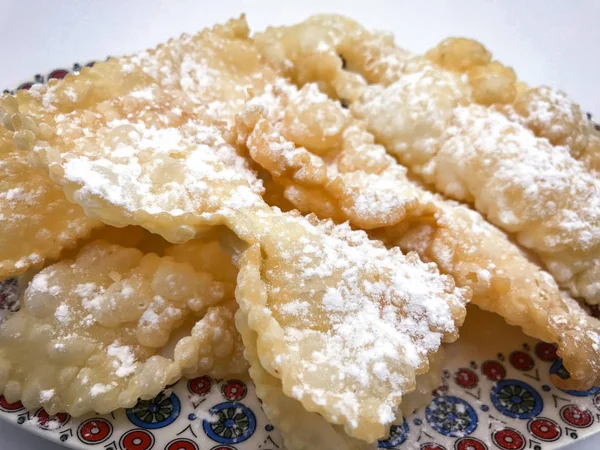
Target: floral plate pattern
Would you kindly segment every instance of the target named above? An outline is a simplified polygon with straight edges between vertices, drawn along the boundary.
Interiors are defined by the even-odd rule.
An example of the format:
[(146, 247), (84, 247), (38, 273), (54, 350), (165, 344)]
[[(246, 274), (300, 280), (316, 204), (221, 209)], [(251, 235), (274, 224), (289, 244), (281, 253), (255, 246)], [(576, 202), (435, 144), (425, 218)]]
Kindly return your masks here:
[[(446, 348), (446, 362), (441, 381), (429, 405), (418, 410), (399, 425), (392, 426), (389, 438), (379, 442), (379, 449), (414, 450), (555, 450), (575, 440), (600, 432), (600, 386), (584, 391), (564, 391), (555, 386), (552, 380), (569, 376), (556, 352), (556, 346), (527, 337), (518, 329), (507, 325), (499, 317), (471, 307), (459, 340)], [(213, 379), (203, 376), (188, 380), (182, 380), (165, 390), (152, 400), (141, 401), (132, 408), (116, 411), (107, 415), (90, 415), (74, 418), (67, 414), (48, 415), (43, 409), (28, 412), (20, 402), (10, 403), (0, 395), (0, 418), (73, 449), (138, 450), (273, 450), (285, 448), (277, 430), (264, 415), (250, 379)], [(0, 281), (0, 314), (18, 309), (15, 280)], [(36, 75), (33, 81), (22, 83), (17, 89), (28, 89), (34, 84), (62, 78), (72, 71), (80, 71), (81, 65), (75, 64), (72, 70), (57, 69), (44, 76)]]

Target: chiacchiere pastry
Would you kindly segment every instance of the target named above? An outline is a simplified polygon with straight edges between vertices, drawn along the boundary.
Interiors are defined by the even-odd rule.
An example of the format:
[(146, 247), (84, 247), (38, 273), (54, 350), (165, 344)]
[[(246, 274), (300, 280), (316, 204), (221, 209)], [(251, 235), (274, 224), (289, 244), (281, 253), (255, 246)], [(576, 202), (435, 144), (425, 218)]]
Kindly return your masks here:
[[(597, 304), (599, 291), (598, 134), (584, 122), (580, 109), (561, 94), (520, 84), (512, 70), (493, 60), (482, 45), (467, 39), (448, 39), (422, 57), (398, 48), (389, 35), (369, 32), (351, 20), (335, 16), (318, 16), (296, 26), (269, 29), (251, 38), (244, 18), (168, 42), (152, 50), (97, 64), (77, 74), (0, 99), (0, 214), (5, 217), (0, 240), (0, 277), (28, 274), (21, 307), (0, 324), (0, 390), (8, 401), (22, 400), (26, 407), (81, 414), (132, 406), (140, 398), (151, 398), (181, 376), (229, 376), (249, 370), (269, 420), (281, 430), (287, 449), (370, 449), (389, 434), (390, 426), (426, 402), (439, 380), (442, 344), (456, 340), (468, 300), (497, 313), (533, 336), (556, 344), (571, 378), (557, 381), (565, 389), (587, 388), (600, 380), (600, 323), (569, 295)], [(536, 254), (555, 278), (538, 266), (505, 232)], [(470, 203), (477, 211), (441, 195)]]
[[(337, 16), (316, 16), (298, 25), (268, 29), (254, 38), (266, 58), (297, 86), (278, 87), (275, 100), (271, 94), (262, 95), (264, 118), (250, 106), (246, 112), (248, 152), (283, 189), (284, 197), (302, 211), (309, 211), (366, 229), (390, 246), (400, 245), (405, 251), (417, 251), (424, 260), (436, 262), (442, 272), (453, 275), (458, 285), (472, 288), (474, 304), (497, 313), (532, 336), (557, 344), (571, 375), (568, 381), (574, 387), (591, 387), (600, 378), (600, 322), (559, 289), (556, 281), (592, 303), (600, 281), (595, 245), (600, 229), (600, 185), (597, 176), (569, 154), (571, 148), (555, 146), (499, 112), (517, 105), (523, 95), (511, 70), (491, 60), (488, 52), (477, 42), (459, 39), (447, 40), (423, 57), (413, 55), (395, 45), (389, 35), (368, 32), (353, 21)], [(418, 177), (449, 194), (435, 179), (460, 191), (466, 182), (480, 197), (467, 197), (493, 222), (493, 215), (527, 225), (529, 231), (507, 228), (531, 245), (538, 243), (549, 252), (541, 254), (557, 281), (531, 261), (503, 232), (488, 223), (481, 214), (429, 192)], [(550, 261), (555, 258), (581, 272), (572, 280), (580, 280), (587, 288), (566, 282)], [(593, 132), (586, 127), (587, 143), (593, 142)]]
[(546, 88), (530, 89), (517, 82), (514, 71), (491, 59), (491, 54), (479, 43), (467, 39), (449, 38), (423, 56), (416, 56), (396, 46), (390, 35), (370, 32), (354, 22), (339, 16), (315, 16), (295, 26), (269, 29), (255, 37), (265, 56), (299, 85), (315, 81), (325, 92), (349, 105), (352, 114), (363, 121), (381, 144), (416, 176), (447, 196), (471, 204), (491, 222), (516, 237), (519, 243), (537, 254), (560, 285), (593, 305), (600, 301), (600, 181), (595, 168), (600, 154), (599, 138), (590, 122), (584, 123), (580, 109), (562, 95)]
[(58, 257), (61, 251), (67, 247), (75, 245), (77, 240), (86, 238), (94, 229), (103, 226), (100, 221), (87, 217), (81, 207), (67, 201), (62, 189), (53, 182), (46, 171), (33, 166), (31, 152), (24, 152), (18, 149), (13, 142), (12, 135), (7, 129), (0, 127), (0, 247), (2, 251), (0, 258), (0, 278), (23, 274), (29, 269), (41, 268), (45, 260)]
[[(245, 137), (248, 129), (237, 117), (285, 79), (265, 61), (249, 36), (244, 19), (238, 19), (194, 35), (172, 40), (154, 50), (97, 64), (59, 82), (2, 98), (0, 105), (1, 124), (19, 153), (44, 174), (87, 216), (107, 225), (106, 230), (127, 226), (127, 234), (142, 227), (162, 237), (144, 237), (126, 245), (94, 240), (37, 273), (26, 289), (22, 309), (0, 324), (0, 389), (9, 400), (21, 398), (26, 406), (78, 414), (131, 406), (138, 397), (149, 398), (182, 375), (196, 376), (202, 370), (220, 377), (246, 370), (242, 342), (255, 373), (268, 372), (276, 391), (263, 399), (274, 422), (292, 411), (279, 410), (283, 398), (310, 415), (318, 413), (323, 426), (334, 429), (340, 440), (351, 446), (374, 447), (404, 411), (422, 404), (438, 376), (430, 374), (430, 366), (438, 367), (440, 345), (457, 339), (470, 291), (457, 287), (450, 276), (440, 274), (435, 264), (422, 262), (416, 253), (403, 254), (399, 248), (389, 249), (363, 231), (295, 211), (285, 212), (266, 203), (258, 165), (248, 157)], [(173, 357), (158, 354), (171, 343), (171, 333), (184, 326), (191, 331), (176, 343)], [(234, 255), (229, 263), (219, 252), (214, 233)], [(304, 448), (315, 439), (303, 442), (290, 434), (288, 448)], [(231, 260), (239, 267), (235, 297), (233, 287)], [(29, 216), (21, 215), (14, 226), (28, 225)], [(241, 333), (234, 330), (234, 313)]]
[(203, 349), (211, 351), (211, 341), (193, 329), (190, 337), (184, 338), (177, 343), (174, 360), (159, 355), (160, 350), (168, 343), (170, 333), (191, 316), (196, 316), (199, 324), (212, 321), (215, 315), (228, 316), (231, 330), (221, 326), (220, 355), (224, 361), (207, 358), (223, 367), (208, 365), (201, 368), (202, 374), (227, 368), (229, 374), (242, 373), (247, 369), (241, 350), (241, 341), (233, 325), (233, 283), (217, 281), (210, 272), (197, 271), (190, 263), (112, 244), (106, 241), (95, 241), (82, 248), (74, 260), (66, 259), (45, 268), (33, 278), (25, 291), (21, 308), (0, 325), (0, 388), (8, 401), (21, 400), (26, 407), (32, 409), (42, 406), (51, 414), (64, 411), (76, 416), (91, 411), (106, 413), (121, 407), (133, 407), (138, 400), (154, 398), (165, 386), (174, 382), (181, 376), (182, 366), (189, 367), (189, 354), (199, 354), (193, 340), (204, 339)]

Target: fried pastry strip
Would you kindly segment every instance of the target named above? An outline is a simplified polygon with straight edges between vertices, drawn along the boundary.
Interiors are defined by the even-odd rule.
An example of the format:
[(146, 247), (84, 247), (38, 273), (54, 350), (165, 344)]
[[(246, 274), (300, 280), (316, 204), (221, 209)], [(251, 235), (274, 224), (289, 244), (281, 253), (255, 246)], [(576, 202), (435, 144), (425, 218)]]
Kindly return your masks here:
[(429, 371), (429, 357), (437, 352), (442, 341), (453, 341), (457, 336), (457, 327), (464, 318), (465, 291), (456, 288), (450, 277), (439, 276), (434, 264), (424, 265), (413, 252), (404, 257), (397, 248), (388, 251), (379, 243), (369, 240), (363, 231), (351, 231), (348, 226), (319, 221), (316, 217), (285, 214), (273, 210), (270, 215), (261, 215), (251, 219), (260, 227), (269, 227), (270, 231), (261, 233), (257, 242), (244, 252), (240, 262), (241, 273), (238, 279), (237, 300), (251, 330), (258, 334), (256, 347), (262, 367), (279, 380), (286, 395), (301, 402), (308, 411), (320, 413), (331, 424), (342, 426), (348, 435), (371, 443), (387, 435), (403, 396), (416, 388), (415, 376)]
[[(257, 334), (248, 326), (248, 319), (241, 310), (236, 313), (236, 325), (243, 337), (245, 348), (244, 353), (250, 364), (250, 373), (258, 395), (262, 402), (262, 408), (269, 419), (278, 429), (283, 436), (287, 450), (322, 450), (334, 448), (341, 450), (364, 450), (377, 448), (377, 443), (369, 443), (349, 437), (340, 427), (329, 423), (323, 417), (316, 413), (307, 411), (299, 401), (285, 395), (282, 390), (281, 381), (267, 372), (262, 366), (257, 351)], [(400, 406), (404, 416), (410, 415), (416, 408), (425, 406), (429, 403), (432, 391), (439, 386), (441, 375), (441, 365), (442, 359), (439, 353), (430, 359), (431, 368), (427, 374), (417, 376), (416, 383), (417, 387), (414, 392), (407, 394)], [(240, 295), (252, 295), (251, 291)], [(253, 288), (246, 286), (244, 290)]]
[(165, 255), (173, 257), (176, 262), (189, 264), (198, 272), (210, 273), (213, 280), (218, 282), (219, 289), (224, 288), (224, 298), (229, 300), (209, 309), (202, 319), (194, 325), (190, 336), (186, 336), (177, 342), (175, 349), (175, 359), (180, 365), (184, 376), (191, 378), (204, 375), (221, 378), (246, 372), (248, 365), (243, 355), (243, 345), (240, 336), (235, 327), (234, 318), (237, 307), (234, 297), (233, 287), (235, 286), (238, 270), (233, 264), (231, 258), (220, 246), (218, 231), (183, 244), (173, 246), (165, 250)]
[[(138, 250), (96, 241), (83, 248), (74, 260), (64, 260), (46, 268), (34, 277), (26, 290), (21, 310), (11, 315), (0, 327), (0, 389), (9, 401), (20, 399), (27, 408), (43, 407), (51, 414), (61, 411), (77, 416), (90, 411), (105, 413), (121, 407), (131, 407), (141, 398), (153, 398), (167, 385), (176, 381), (181, 375), (181, 366), (186, 366), (178, 351), (174, 360), (158, 355), (159, 351), (167, 344), (171, 332), (189, 317), (205, 315), (201, 321), (215, 321), (211, 318), (221, 307), (209, 308), (232, 294), (232, 286), (213, 279), (211, 273), (197, 272), (189, 264), (177, 262), (171, 257), (161, 258), (154, 254), (144, 254)], [(232, 348), (224, 345), (211, 351), (222, 358), (233, 353)], [(208, 364), (203, 369), (213, 369), (215, 365)], [(180, 342), (184, 351), (187, 342)]]
[(247, 163), (228, 142), (228, 129), (221, 123), (215, 122), (207, 116), (205, 107), (195, 105), (179, 91), (165, 91), (154, 84), (142, 91), (137, 91), (100, 103), (92, 108), (56, 116), (55, 129), (52, 138), (37, 143), (36, 152), (56, 182), (63, 186), (69, 199), (82, 205), (87, 214), (113, 226), (140, 225), (172, 242), (183, 242), (191, 239), (208, 227), (223, 223), (224, 216), (233, 214), (238, 204), (250, 205), (262, 203), (260, 182), (250, 170)]
[(236, 189), (236, 201), (250, 203), (260, 198), (261, 184), (242, 167), (245, 163), (227, 143), (227, 123), (233, 123), (234, 116), (251, 96), (261, 92), (265, 84), (270, 84), (274, 73), (248, 39), (248, 28), (243, 18), (191, 36), (183, 36), (149, 51), (95, 65), (62, 81), (3, 98), (0, 104), (0, 117), (7, 128), (13, 131), (15, 141), (20, 148), (35, 151), (42, 166), (46, 167), (52, 178), (64, 188), (69, 199), (83, 206), (86, 214), (114, 226), (141, 225), (173, 242), (183, 242), (206, 230), (207, 226), (222, 223), (223, 215), (230, 213), (230, 208), (218, 201), (226, 196), (225, 191)]
[(269, 62), (297, 84), (302, 85), (315, 81), (323, 91), (337, 99), (343, 99), (352, 102), (361, 96), (366, 84), (381, 84), (387, 87), (409, 73), (415, 77), (428, 76), (430, 81), (429, 87), (434, 92), (440, 89), (448, 98), (444, 105), (466, 104), (474, 101), (484, 105), (513, 102), (517, 89), (516, 76), (511, 69), (491, 59), (491, 54), (483, 45), (470, 39), (458, 38), (447, 39), (423, 56), (416, 55), (396, 45), (390, 33), (367, 30), (352, 20), (338, 15), (316, 15), (296, 25), (280, 27), (269, 27), (265, 32), (254, 34), (254, 40)]
[[(333, 448), (341, 450), (361, 450), (374, 449), (378, 446), (348, 436), (339, 426), (333, 425), (315, 412), (307, 411), (299, 401), (284, 394), (282, 388), (281, 380), (270, 374), (262, 367), (257, 350), (257, 333), (249, 327), (247, 316), (239, 309), (236, 315), (236, 325), (242, 336), (245, 348), (244, 354), (250, 365), (250, 375), (255, 386), (257, 396), (261, 399), (263, 410), (269, 419), (279, 430), (285, 443), (286, 448), (290, 450), (317, 450)], [(247, 285), (244, 290), (253, 289)], [(244, 292), (241, 296), (252, 294)]]
[(260, 96), (254, 98), (247, 109), (238, 120), (238, 140), (241, 146), (245, 146), (253, 160), (270, 173), (274, 182), (283, 187), (283, 196), (303, 212), (310, 212), (339, 222), (350, 220), (353, 225), (363, 229), (372, 229), (397, 224), (409, 217), (432, 216), (436, 208), (421, 196), (418, 187), (407, 179), (406, 169), (398, 164), (380, 145), (376, 145), (372, 136), (336, 102), (330, 100), (320, 92), (315, 84), (308, 84), (298, 91), (295, 87), (281, 80), (273, 89)]
[[(392, 38), (368, 32), (344, 18), (317, 16), (293, 27), (268, 30), (255, 39), (274, 64), (294, 73), (296, 82), (317, 81), (329, 94), (348, 102), (353, 115), (364, 120), (376, 139), (415, 174), (448, 196), (471, 203), (493, 223), (516, 236), (518, 241), (538, 254), (548, 269), (562, 286), (591, 303), (600, 301), (600, 181), (583, 163), (572, 156), (570, 148), (551, 145), (547, 140), (538, 138), (520, 124), (511, 122), (487, 105), (513, 102), (517, 93), (516, 79), (511, 71), (490, 60), (490, 55), (480, 44), (464, 39), (448, 39), (422, 58), (412, 56), (400, 49), (395, 49)], [(586, 160), (594, 160), (597, 150), (586, 151)], [(594, 148), (598, 143), (594, 136), (589, 145)], [(328, 70), (316, 70), (319, 65)]]
[[(149, 80), (90, 97), (94, 99), (47, 114), (28, 114), (26, 101), (6, 113), (21, 148), (34, 148), (41, 164), (46, 166), (53, 179), (64, 188), (69, 198), (81, 204), (87, 213), (115, 226), (140, 225), (174, 242), (186, 242), (217, 225), (225, 225), (258, 254), (266, 278), (257, 282), (269, 289), (274, 317), (267, 327), (258, 326), (258, 350), (266, 371), (282, 380), (283, 391), (358, 437), (372, 441), (384, 437), (402, 397), (416, 387), (415, 376), (427, 372), (430, 358), (438, 351), (441, 341), (455, 339), (464, 315), (465, 291), (456, 288), (449, 277), (440, 275), (432, 264), (422, 264), (414, 253), (405, 257), (397, 249), (389, 251), (362, 233), (351, 233), (347, 226), (338, 227), (271, 208), (261, 199), (262, 184), (236, 145), (236, 132), (228, 129), (229, 114), (215, 115), (212, 101), (192, 95), (183, 84), (174, 86), (149, 75)], [(231, 317), (224, 306), (195, 327), (190, 338), (175, 353), (185, 370), (192, 372), (205, 368), (204, 355), (195, 360), (197, 347), (207, 344), (218, 362), (224, 350), (211, 326), (218, 323), (232, 338), (226, 349), (238, 350), (231, 332)], [(318, 315), (295, 318), (276, 309), (289, 307), (290, 300), (303, 302)], [(245, 302), (251, 327), (256, 327), (269, 309)], [(342, 377), (356, 389), (356, 398), (348, 398), (345, 387), (322, 397), (322, 389), (336, 384)], [(323, 364), (328, 369), (314, 377), (314, 359), (333, 352), (340, 364)], [(262, 90), (249, 88), (243, 96), (260, 95)], [(332, 320), (337, 318), (351, 321), (351, 328)], [(376, 386), (367, 379), (371, 374), (381, 382)], [(361, 329), (360, 340), (348, 334)], [(271, 333), (279, 325), (281, 334)], [(180, 264), (167, 258), (168, 265)], [(101, 314), (110, 316), (110, 308)], [(224, 83), (228, 75), (222, 71)]]
[(224, 304), (209, 308), (205, 315), (194, 325), (190, 336), (186, 336), (177, 342), (174, 355), (175, 360), (179, 365), (184, 376), (190, 378), (207, 375), (216, 378), (222, 378), (244, 373), (248, 370), (248, 363), (244, 357), (244, 347), (239, 333), (235, 327), (234, 315), (237, 309), (237, 304), (233, 299)]
[(8, 131), (0, 126), (0, 279), (22, 274), (30, 268), (39, 268), (45, 260), (57, 258), (63, 249), (75, 246), (77, 242), (87, 237), (93, 229), (103, 225), (98, 221), (86, 217), (81, 207), (68, 202), (61, 188), (55, 184), (44, 170), (34, 167), (31, 162), (33, 155), (16, 148)]
[[(403, 250), (416, 251), (426, 260), (436, 262), (444, 273), (451, 274), (460, 286), (473, 288), (473, 302), (506, 318), (508, 322), (522, 326), (529, 335), (558, 344), (566, 365), (573, 373), (570, 382), (574, 386), (588, 386), (600, 377), (600, 358), (593, 352), (600, 329), (600, 323), (591, 317), (583, 321), (586, 311), (574, 304), (568, 307), (551, 277), (534, 264), (499, 230), (488, 224), (481, 215), (455, 203), (430, 194), (418, 184), (407, 179), (403, 167), (383, 152), (357, 120), (346, 117), (340, 104), (317, 95), (314, 84), (308, 84), (298, 92), (291, 88), (279, 93), (279, 101), (269, 99), (269, 115), (261, 114), (251, 107), (241, 120), (241, 127), (252, 131), (243, 133), (251, 157), (273, 175), (273, 179), (284, 187), (284, 195), (302, 212), (316, 211), (324, 218), (334, 210), (338, 221), (347, 220), (357, 228), (369, 228), (373, 236), (383, 239), (389, 246), (400, 245)], [(406, 208), (394, 215), (394, 195), (400, 196), (399, 205), (407, 194), (416, 202), (411, 214), (405, 214)], [(326, 133), (332, 123), (344, 123), (337, 133), (341, 137), (336, 140)], [(353, 180), (364, 180), (365, 191), (348, 188), (348, 175)], [(436, 237), (430, 242), (413, 230), (428, 230)], [(558, 325), (555, 318), (567, 315), (573, 313), (572, 319)], [(314, 208), (321, 199), (328, 199), (327, 208)], [(345, 207), (362, 203), (363, 209)], [(366, 201), (360, 201), (368, 192), (373, 192)], [(373, 215), (374, 221), (366, 222)]]
[(568, 288), (572, 294), (592, 303), (600, 302), (600, 286), (597, 281), (600, 273), (600, 180), (587, 170), (581, 162), (572, 157), (569, 147), (551, 145), (546, 139), (538, 138), (521, 125), (510, 121), (492, 109), (474, 104), (454, 108), (446, 121), (437, 122), (446, 130), (427, 147), (404, 137), (404, 126), (396, 114), (400, 107), (428, 90), (427, 83), (401, 85), (401, 81), (386, 88), (374, 86), (355, 110), (358, 116), (366, 120), (371, 131), (402, 162), (443, 193), (456, 199), (471, 203), (493, 223), (509, 233), (514, 233), (519, 243), (535, 252), (562, 287)]
[(503, 233), (467, 207), (439, 199), (442, 213), (429, 223), (424, 221), (408, 223), (402, 231), (390, 229), (381, 231), (378, 236), (389, 245), (398, 245), (405, 251), (416, 251), (426, 261), (434, 261), (443, 273), (451, 274), (459, 286), (469, 286), (473, 291), (473, 302), (483, 309), (499, 314), (510, 324), (520, 326), (526, 334), (558, 345), (558, 352), (571, 376), (561, 387), (571, 389), (586, 389), (600, 382), (600, 356), (597, 349), (600, 344), (600, 320), (590, 316), (575, 300), (560, 291), (552, 277), (529, 260)]
[(582, 297), (590, 303), (600, 303), (600, 179), (584, 169), (580, 162), (571, 157), (568, 146), (552, 147), (546, 139), (537, 138), (529, 130), (511, 122), (499, 113), (473, 105), (466, 108), (456, 108), (451, 126), (447, 131), (435, 157), (429, 163), (432, 174), (425, 178), (435, 183), (437, 188), (455, 198), (472, 203), (493, 223), (508, 232), (515, 234), (519, 243), (535, 251), (558, 282), (575, 296)]
[(11, 130), (19, 132), (19, 142), (24, 146), (30, 146), (35, 136), (45, 139), (46, 124), (53, 126), (53, 116), (91, 108), (102, 102), (137, 91), (141, 91), (154, 83), (163, 89), (183, 91), (188, 98), (196, 103), (208, 105), (214, 119), (231, 120), (239, 108), (255, 89), (259, 91), (270, 79), (271, 69), (264, 65), (260, 55), (248, 37), (248, 28), (245, 18), (241, 17), (190, 36), (185, 34), (155, 48), (132, 55), (96, 63), (91, 67), (86, 67), (76, 74), (69, 74), (62, 80), (50, 80), (47, 85), (36, 85), (28, 91), (18, 91), (15, 96), (5, 96), (0, 101), (0, 123)]

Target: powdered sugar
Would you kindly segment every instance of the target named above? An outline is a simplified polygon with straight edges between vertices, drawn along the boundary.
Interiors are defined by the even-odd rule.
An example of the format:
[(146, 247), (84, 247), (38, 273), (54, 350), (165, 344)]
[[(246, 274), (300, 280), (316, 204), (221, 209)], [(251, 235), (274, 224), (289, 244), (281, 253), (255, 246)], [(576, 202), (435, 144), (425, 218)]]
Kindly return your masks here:
[(413, 186), (406, 178), (405, 170), (399, 166), (393, 165), (382, 173), (372, 174), (361, 172), (348, 173), (339, 175), (345, 184), (345, 192), (352, 201), (352, 209), (354, 214), (362, 220), (369, 220), (387, 225), (397, 220), (396, 216), (406, 210), (410, 208), (418, 201)]
[(79, 284), (74, 288), (74, 293), (79, 296), (83, 299), (91, 298), (101, 288), (92, 282), (85, 283)]
[(116, 342), (107, 347), (107, 355), (114, 358), (112, 362), (116, 377), (125, 377), (130, 375), (136, 371), (136, 359), (134, 354), (129, 346), (122, 346)]
[(208, 89), (217, 84), (222, 75), (222, 73), (209, 65), (206, 59), (201, 59), (197, 62), (191, 55), (184, 55), (181, 65), (181, 86), (184, 92), (194, 95), (194, 93)]
[(281, 373), (284, 390), (307, 405), (341, 420), (353, 431), (368, 413), (363, 410), (365, 400), (377, 405), (375, 423), (388, 424), (394, 419), (398, 401), (427, 362), (429, 353), (436, 352), (443, 338), (456, 332), (453, 308), (460, 308), (465, 299), (462, 290), (454, 289), (451, 281), (440, 276), (431, 265), (423, 264), (413, 256), (406, 258), (397, 249), (390, 251), (368, 239), (365, 233), (352, 231), (348, 225), (335, 226), (331, 223), (319, 223), (300, 217), (275, 214), (262, 219), (273, 226), (288, 230), (286, 234), (275, 239), (266, 235), (261, 238), (267, 258), (263, 269), (269, 292), (269, 307), (282, 327), (288, 351), (272, 362), (274, 369)]
[(28, 287), (28, 289), (34, 292), (42, 294), (46, 293), (52, 296), (57, 296), (61, 291), (60, 285), (55, 285), (51, 282), (52, 280), (52, 273), (40, 273), (34, 277)]
[[(146, 326), (157, 327), (160, 323), (160, 318), (158, 314), (154, 311), (152, 303), (144, 312), (140, 318), (140, 323)], [(163, 302), (164, 304), (164, 299)]]
[[(588, 288), (594, 262), (600, 258), (600, 181), (580, 162), (573, 157), (581, 143), (577, 136), (582, 128), (577, 110), (564, 94), (543, 87), (523, 95), (525, 105), (515, 104), (523, 118), (509, 113), (512, 121), (493, 109), (474, 104), (460, 106), (470, 102), (470, 88), (465, 79), (425, 62), (412, 68), (405, 67), (395, 82), (387, 86), (370, 84), (360, 100), (351, 105), (352, 112), (366, 121), (371, 131), (399, 160), (442, 192), (456, 199), (472, 203), (489, 220), (509, 232), (516, 233), (520, 244), (535, 250), (565, 287), (570, 286), (574, 294), (586, 292), (587, 301), (598, 302), (600, 298)], [(545, 139), (538, 137), (517, 122), (530, 125), (538, 134), (573, 146), (553, 145)]]
[[(211, 221), (213, 216), (225, 216), (242, 207), (247, 207), (261, 202), (262, 185), (249, 168), (247, 162), (223, 139), (223, 130), (209, 122), (188, 120), (180, 124), (181, 119), (173, 118), (177, 126), (161, 123), (161, 116), (147, 120), (111, 119), (105, 127), (95, 132), (91, 129), (87, 131), (79, 116), (75, 113), (69, 120), (60, 121), (59, 126), (66, 129), (83, 128), (84, 134), (73, 142), (78, 151), (63, 153), (57, 163), (62, 166), (64, 178), (77, 186), (74, 196), (91, 214), (107, 214), (98, 210), (97, 198), (118, 208), (123, 218), (117, 220), (136, 224), (135, 216), (145, 214), (155, 216), (166, 214), (174, 218), (192, 214), (198, 216), (202, 214), (202, 221)], [(102, 216), (110, 223), (116, 222), (113, 213), (110, 217)], [(172, 227), (168, 238), (175, 240), (181, 239), (173, 235)], [(137, 95), (138, 100), (143, 101), (147, 95)], [(103, 119), (102, 114), (97, 114), (98, 121)]]
[(62, 324), (67, 324), (72, 320), (72, 316), (68, 305), (64, 304), (62, 304), (57, 307), (55, 314), (56, 319)]
[(387, 86), (375, 84), (367, 86), (361, 100), (351, 105), (352, 112), (367, 122), (369, 129), (387, 149), (414, 170), (420, 173), (424, 170), (421, 164), (436, 153), (439, 137), (448, 125), (454, 108), (458, 104), (469, 100), (470, 92), (466, 79), (453, 73), (439, 70), (429, 63), (424, 63), (417, 70), (404, 74), (393, 83)]
[(55, 395), (55, 391), (54, 389), (50, 389), (48, 390), (44, 390), (40, 391), (40, 402), (47, 402), (51, 400), (54, 396)]
[[(600, 257), (600, 180), (587, 171), (580, 162), (573, 158), (568, 147), (553, 146), (545, 139), (535, 137), (531, 131), (511, 122), (501, 114), (475, 105), (455, 109), (453, 124), (442, 138), (441, 148), (431, 163), (440, 189), (463, 199), (474, 201), (477, 208), (492, 222), (511, 232), (515, 232), (520, 243), (537, 251), (561, 282), (586, 270)], [(562, 259), (570, 263), (570, 272), (565, 278), (563, 265), (560, 274), (553, 262)], [(460, 185), (461, 189), (447, 190), (452, 184)]]
[(90, 390), (90, 395), (93, 397), (97, 397), (97, 396), (108, 392), (114, 388), (115, 387), (111, 384), (103, 384), (97, 383), (92, 386)]
[(578, 121), (583, 122), (583, 117), (575, 117), (574, 110), (575, 106), (571, 99), (563, 92), (546, 86), (535, 88), (535, 91), (526, 93), (528, 101), (524, 112), (525, 117), (514, 114), (510, 116), (512, 120), (516, 120), (525, 124), (531, 123), (535, 123), (536, 127), (544, 127), (554, 134), (564, 132), (564, 123), (572, 123)]

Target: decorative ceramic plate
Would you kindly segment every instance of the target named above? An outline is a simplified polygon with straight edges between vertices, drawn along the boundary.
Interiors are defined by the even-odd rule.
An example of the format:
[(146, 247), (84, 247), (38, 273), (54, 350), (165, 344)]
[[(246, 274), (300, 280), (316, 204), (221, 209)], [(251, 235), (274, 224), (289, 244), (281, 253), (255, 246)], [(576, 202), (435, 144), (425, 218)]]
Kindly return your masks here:
[[(392, 427), (390, 438), (379, 443), (380, 449), (417, 450), (551, 450), (600, 432), (600, 386), (586, 391), (563, 391), (553, 384), (554, 379), (568, 377), (554, 346), (525, 336), (518, 328), (509, 326), (498, 316), (470, 307), (459, 341), (446, 347), (446, 362), (439, 388), (434, 391), (432, 400), (427, 407), (418, 410), (401, 424)], [(67, 414), (48, 415), (43, 409), (27, 412), (20, 402), (10, 404), (0, 395), (0, 418), (54, 441), (76, 449), (96, 448), (110, 450), (269, 450), (282, 449), (283, 445), (277, 429), (266, 419), (250, 379), (234, 379), (216, 380), (205, 376), (189, 380), (182, 380), (164, 391), (153, 400), (141, 401), (133, 408), (116, 411), (108, 415), (90, 415), (74, 418)], [(16, 283), (8, 280), (0, 283), (0, 310), (14, 310), (16, 306)], [(30, 82), (21, 84), (17, 89), (28, 89), (33, 83), (64, 77), (70, 70), (58, 69), (43, 77), (38, 75)], [(74, 65), (73, 70), (78, 71), (82, 66)]]

